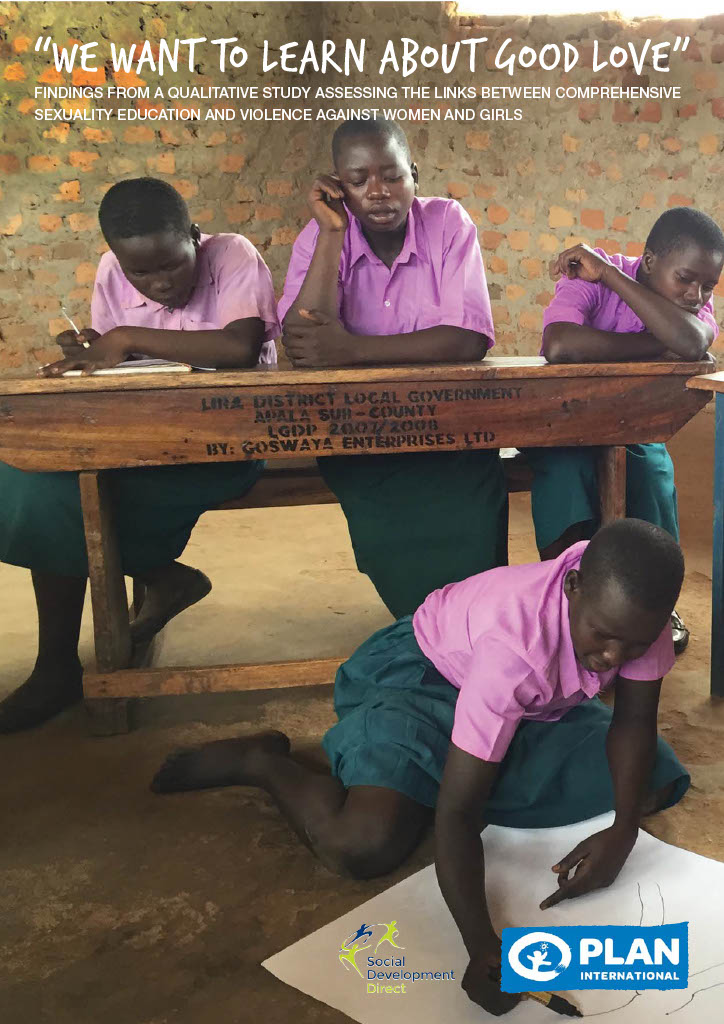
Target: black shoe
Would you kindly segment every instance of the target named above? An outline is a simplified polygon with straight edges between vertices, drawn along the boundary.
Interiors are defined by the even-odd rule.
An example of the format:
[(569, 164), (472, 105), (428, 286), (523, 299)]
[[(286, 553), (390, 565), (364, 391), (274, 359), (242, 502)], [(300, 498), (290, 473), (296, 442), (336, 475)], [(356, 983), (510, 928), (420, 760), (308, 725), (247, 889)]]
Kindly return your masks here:
[(690, 637), (689, 631), (686, 627), (676, 610), (674, 610), (671, 616), (671, 623), (674, 646), (675, 654), (679, 655), (684, 652), (688, 645)]

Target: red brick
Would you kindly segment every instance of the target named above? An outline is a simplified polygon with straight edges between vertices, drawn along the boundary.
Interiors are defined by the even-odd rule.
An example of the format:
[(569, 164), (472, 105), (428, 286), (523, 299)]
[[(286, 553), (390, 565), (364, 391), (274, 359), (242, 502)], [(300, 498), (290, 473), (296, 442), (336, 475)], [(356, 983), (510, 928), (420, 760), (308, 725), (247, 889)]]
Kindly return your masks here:
[(104, 128), (85, 127), (83, 130), (83, 136), (88, 142), (100, 144), (105, 144), (113, 141), (114, 135), (110, 129)]
[(611, 226), (612, 226), (613, 230), (620, 231), (626, 231), (628, 226), (628, 216), (624, 215), (618, 215), (613, 218)]
[(173, 153), (167, 152), (154, 157), (149, 157), (146, 162), (149, 170), (153, 172), (171, 175), (175, 173), (175, 157)]
[(462, 199), (470, 194), (470, 188), (468, 184), (464, 182), (459, 182), (453, 181), (447, 183), (447, 191), (449, 196), (454, 199)]
[(22, 215), (20, 213), (12, 215), (6, 222), (0, 224), (0, 234), (6, 236), (14, 235), (22, 224)]
[(694, 206), (693, 198), (679, 193), (673, 193), (668, 197), (667, 206), (670, 208), (681, 206)]
[(247, 222), (251, 219), (252, 213), (252, 209), (250, 204), (236, 204), (238, 205), (224, 207), (224, 211), (229, 224), (234, 225), (242, 224)]
[(56, 156), (49, 156), (42, 154), (28, 157), (27, 162), (28, 169), (33, 172), (43, 173), (57, 170), (60, 165), (60, 159)]
[(271, 243), (273, 246), (280, 245), (292, 245), (296, 239), (298, 233), (296, 229), (289, 227), (283, 227), (273, 230), (271, 238)]
[(83, 262), (78, 265), (75, 270), (75, 280), (80, 285), (90, 284), (95, 281), (96, 267), (93, 263), (87, 262)]
[(292, 181), (289, 179), (275, 179), (266, 181), (266, 192), (270, 195), (278, 197), (284, 197), (292, 195), (294, 190)]
[(40, 214), (38, 217), (38, 224), (41, 231), (48, 233), (53, 233), (59, 230), (62, 226), (62, 219), (59, 215), (53, 214)]
[(5, 174), (12, 173), (17, 173), (20, 169), (20, 160), (14, 154), (8, 153), (0, 154), (0, 172)]
[(600, 116), (598, 103), (586, 101), (581, 103), (579, 106), (578, 114), (579, 120), (585, 123), (589, 123)]
[(720, 119), (724, 119), (724, 97), (717, 97), (711, 100), (711, 109), (714, 116)]
[(697, 104), (687, 104), (677, 109), (677, 117), (684, 119), (687, 119), (696, 116), (697, 112)]
[(276, 220), (283, 218), (283, 211), (281, 207), (277, 205), (259, 204), (255, 207), (254, 214), (255, 219), (259, 221)]
[(67, 143), (70, 130), (70, 125), (67, 123), (63, 123), (59, 124), (53, 124), (48, 129), (43, 132), (43, 137), (49, 139), (56, 141), (62, 144)]
[(599, 209), (582, 209), (580, 216), (580, 222), (582, 226), (594, 230), (599, 230), (605, 226), (605, 220), (604, 211)]
[(526, 251), (529, 247), (530, 239), (530, 235), (528, 231), (517, 230), (509, 232), (507, 236), (508, 242), (511, 248), (516, 251)]
[(186, 179), (179, 179), (172, 182), (177, 191), (181, 194), (184, 199), (192, 199), (198, 192), (198, 187), (196, 183)]
[(660, 123), (662, 114), (661, 106), (660, 102), (646, 101), (639, 112), (639, 121), (650, 123)]
[(487, 214), (490, 222), (496, 225), (502, 225), (509, 219), (510, 211), (502, 205), (490, 204), (487, 209)]
[(103, 67), (93, 70), (84, 70), (81, 68), (75, 68), (72, 73), (72, 81), (74, 86), (101, 86), (105, 84), (105, 69)]
[(644, 244), (639, 242), (630, 241), (626, 243), (625, 254), (630, 257), (638, 257), (643, 255), (644, 249)]
[(63, 74), (51, 66), (38, 76), (37, 81), (41, 84), (56, 85), (63, 84), (65, 80)]
[(77, 179), (60, 183), (58, 192), (54, 197), (55, 201), (74, 202), (81, 202), (80, 187), (80, 183)]
[(465, 138), (467, 148), (476, 151), (483, 151), (488, 149), (490, 144), (490, 136), (488, 132), (472, 131), (468, 131)]
[(484, 249), (489, 250), (495, 250), (505, 238), (504, 234), (498, 231), (484, 230), (481, 234), (481, 244)]
[(508, 274), (508, 265), (507, 261), (493, 254), (491, 254), (488, 259), (488, 268), (492, 273), (506, 275)]
[(237, 173), (242, 170), (246, 162), (245, 156), (240, 153), (231, 153), (223, 156), (219, 162), (219, 168), (222, 173)]
[(70, 164), (83, 172), (92, 170), (95, 163), (99, 158), (99, 154), (86, 151), (76, 151), (69, 152), (68, 159)]
[(614, 103), (614, 109), (612, 119), (615, 123), (626, 123), (633, 122), (635, 118), (634, 113), (629, 103), (618, 101)]
[(25, 80), (27, 76), (22, 64), (19, 62), (15, 62), (7, 65), (3, 74), (4, 81), (13, 82), (20, 82)]
[(155, 134), (152, 128), (148, 125), (133, 125), (125, 129), (123, 137), (125, 142), (130, 144), (149, 143), (154, 142)]
[(77, 232), (88, 231), (97, 229), (97, 220), (95, 215), (82, 212), (76, 212), (69, 215), (67, 220), (72, 231)]
[(543, 261), (537, 258), (525, 258), (520, 261), (520, 269), (524, 276), (529, 280), (536, 279), (542, 276), (544, 266)]
[(497, 190), (497, 186), (483, 183), (476, 183), (473, 187), (474, 196), (481, 198), (486, 199), (492, 198), (495, 194)]

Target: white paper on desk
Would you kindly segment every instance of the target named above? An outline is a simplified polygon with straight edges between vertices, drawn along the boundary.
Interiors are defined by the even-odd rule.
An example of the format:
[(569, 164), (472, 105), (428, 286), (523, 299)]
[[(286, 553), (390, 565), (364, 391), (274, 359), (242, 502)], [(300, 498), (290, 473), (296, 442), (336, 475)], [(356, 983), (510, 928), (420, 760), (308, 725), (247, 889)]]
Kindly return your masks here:
[[(583, 990), (568, 995), (587, 1017), (599, 1015), (606, 1024), (719, 1024), (724, 1020), (724, 865), (661, 842), (643, 832), (619, 878), (613, 887), (541, 912), (537, 905), (557, 887), (550, 867), (586, 837), (609, 825), (612, 814), (571, 826), (544, 830), (521, 830), (492, 827), (484, 832), (488, 901), (496, 927), (576, 925), (656, 925), (689, 921), (690, 982), (688, 990), (629, 992)], [(269, 959), (262, 965), (284, 982), (366, 1024), (473, 1024), (496, 1019), (468, 1001), (459, 984), (467, 963), (464, 947), (442, 898), (431, 865)], [(365, 923), (372, 926), (373, 944), (385, 933), (378, 925), (396, 921), (398, 951), (385, 942), (377, 956), (406, 956), (405, 970), (454, 971), (456, 981), (423, 981), (407, 985), (405, 994), (367, 994), (367, 981), (339, 960), (339, 947)], [(503, 1019), (512, 1024), (556, 1024), (566, 1019), (531, 1001), (523, 1001)], [(355, 957), (365, 975), (367, 953), (366, 947)]]

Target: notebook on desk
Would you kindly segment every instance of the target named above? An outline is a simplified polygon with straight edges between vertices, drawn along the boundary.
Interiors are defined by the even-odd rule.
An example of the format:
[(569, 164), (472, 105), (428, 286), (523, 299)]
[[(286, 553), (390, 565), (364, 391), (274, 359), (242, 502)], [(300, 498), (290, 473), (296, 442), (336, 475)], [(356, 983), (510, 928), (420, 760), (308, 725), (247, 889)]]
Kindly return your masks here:
[[(200, 370), (212, 372), (214, 368), (206, 367), (193, 367), (189, 364), (159, 359), (143, 358), (134, 360), (128, 360), (114, 367), (92, 371), (92, 375), (118, 375), (134, 373), (165, 372), (190, 372), (194, 370)], [(62, 377), (82, 375), (83, 371), (79, 370), (68, 370), (63, 373)]]

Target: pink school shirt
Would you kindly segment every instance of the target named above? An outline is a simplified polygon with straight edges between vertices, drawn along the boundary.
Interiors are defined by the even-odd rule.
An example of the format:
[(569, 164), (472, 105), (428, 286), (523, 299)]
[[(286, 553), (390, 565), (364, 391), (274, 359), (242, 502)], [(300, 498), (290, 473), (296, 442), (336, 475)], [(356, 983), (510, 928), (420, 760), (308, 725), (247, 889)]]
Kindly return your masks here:
[(555, 721), (584, 700), (595, 696), (619, 675), (630, 680), (655, 680), (663, 677), (675, 662), (671, 629), (669, 624), (643, 656), (605, 673), (590, 673), (577, 661), (571, 639), (564, 579), (569, 570), (578, 568), (588, 541), (573, 544), (557, 560), (517, 566), (496, 568), (431, 593), (413, 617), (413, 628), (421, 650), (452, 685), (460, 689), (451, 740), (457, 747), (481, 759), (494, 762), (502, 760), (521, 719)]
[[(468, 329), (487, 336), (490, 348), (494, 342), (492, 314), (476, 227), (467, 213), (456, 201), (440, 198), (414, 198), (408, 217), (404, 246), (390, 269), (373, 253), (357, 219), (350, 215), (340, 262), (338, 285), (338, 315), (347, 330), (354, 334), (397, 335), (443, 325)], [(313, 256), (319, 231), (313, 219), (304, 228), (294, 244), (278, 314), (281, 321), (299, 294)]]
[[(543, 314), (543, 329), (552, 323), (565, 322), (586, 325), (597, 329), (619, 333), (638, 333), (646, 330), (645, 325), (627, 304), (614, 292), (601, 284), (563, 277), (557, 282), (553, 299)], [(634, 280), (640, 266), (642, 257), (627, 257), (621, 254), (607, 255), (604, 250), (596, 248), (594, 252)], [(698, 318), (710, 326), (714, 332), (714, 338), (720, 331), (713, 314), (713, 302), (711, 298), (697, 314)]]
[(275, 338), (280, 334), (273, 285), (269, 270), (254, 246), (243, 235), (229, 234), (201, 235), (197, 259), (197, 279), (191, 296), (185, 307), (170, 309), (145, 297), (135, 289), (125, 277), (115, 255), (109, 251), (102, 256), (97, 271), (91, 304), (92, 328), (102, 334), (117, 326), (135, 326), (156, 329), (194, 331), (222, 329), (235, 320), (255, 317), (265, 321), (265, 340), (259, 356), (259, 364), (276, 364)]

